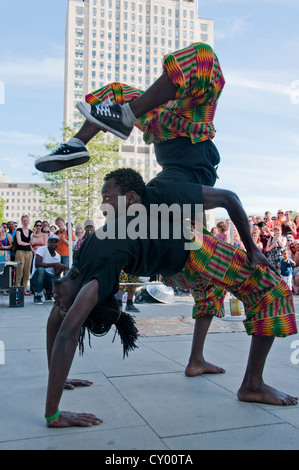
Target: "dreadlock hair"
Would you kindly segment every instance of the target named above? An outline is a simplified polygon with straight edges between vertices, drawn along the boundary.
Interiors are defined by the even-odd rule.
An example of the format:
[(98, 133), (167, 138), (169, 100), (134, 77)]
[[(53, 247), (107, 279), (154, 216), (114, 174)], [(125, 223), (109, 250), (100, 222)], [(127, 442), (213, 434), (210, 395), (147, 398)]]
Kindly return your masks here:
[(133, 317), (129, 314), (125, 312), (121, 312), (116, 298), (111, 294), (100, 304), (95, 307), (81, 328), (79, 339), (79, 351), (82, 356), (84, 352), (84, 345), (85, 331), (87, 330), (89, 338), (89, 344), (91, 347), (91, 340), (90, 333), (96, 336), (103, 336), (109, 332), (114, 323), (116, 330), (112, 341), (113, 343), (117, 332), (119, 334), (123, 348), (123, 357), (128, 356), (128, 352), (137, 348), (136, 342), (139, 336)]
[(117, 186), (121, 189), (121, 194), (125, 194), (130, 191), (135, 191), (138, 195), (142, 197), (145, 191), (145, 183), (141, 175), (135, 170), (131, 168), (120, 168), (105, 175), (104, 180), (105, 181), (109, 180), (113, 177), (116, 181)]

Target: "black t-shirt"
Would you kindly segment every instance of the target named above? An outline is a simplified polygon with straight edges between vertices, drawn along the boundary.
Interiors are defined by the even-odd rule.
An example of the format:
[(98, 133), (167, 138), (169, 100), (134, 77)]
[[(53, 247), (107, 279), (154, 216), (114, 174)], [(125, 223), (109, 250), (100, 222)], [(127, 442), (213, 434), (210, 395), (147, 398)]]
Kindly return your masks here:
[[(29, 228), (28, 231), (28, 236), (25, 236), (25, 235), (22, 228), (17, 228), (17, 231), (20, 232), (20, 238), (22, 242), (26, 243), (30, 243), (30, 240), (32, 232)], [(31, 251), (31, 246), (29, 245), (24, 246), (22, 245), (18, 245), (17, 243), (17, 250), (26, 251)]]
[[(175, 274), (182, 269), (190, 252), (185, 249), (185, 243), (190, 240), (184, 238), (183, 230), (179, 236), (179, 227), (173, 228), (172, 223), (168, 224), (169, 230), (169, 236), (163, 232), (163, 237), (159, 236), (161, 226), (159, 220), (157, 233), (150, 216), (146, 216), (120, 218), (116, 219), (116, 228), (114, 233), (113, 225), (106, 224), (89, 236), (74, 257), (74, 264), (80, 270), (84, 285), (93, 279), (98, 279), (99, 289), (98, 304), (110, 294), (115, 294), (119, 289), (119, 276), (122, 269), (127, 273), (139, 276), (150, 276), (158, 274), (167, 276)], [(106, 238), (102, 238), (107, 232), (111, 235)], [(141, 236), (134, 239), (134, 233)], [(135, 224), (139, 223), (134, 231)], [(113, 231), (115, 236), (113, 240)]]
[(190, 216), (194, 219), (195, 214), (203, 211), (203, 198), (202, 185), (197, 183), (192, 183), (185, 173), (173, 168), (164, 170), (147, 183), (143, 197), (143, 203), (146, 208), (150, 212), (153, 205), (159, 205), (165, 204), (169, 207), (175, 205), (181, 212), (182, 218), (185, 219)]

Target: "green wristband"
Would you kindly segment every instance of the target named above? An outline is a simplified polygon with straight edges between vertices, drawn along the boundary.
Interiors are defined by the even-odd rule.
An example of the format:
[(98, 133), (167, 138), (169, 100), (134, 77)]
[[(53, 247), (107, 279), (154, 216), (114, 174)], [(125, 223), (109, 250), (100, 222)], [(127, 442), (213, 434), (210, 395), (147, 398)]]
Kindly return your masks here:
[(56, 413), (50, 417), (46, 417), (46, 413), (44, 416), (45, 420), (46, 418), (47, 423), (49, 423), (53, 421), (57, 418), (59, 417), (60, 413), (59, 408)]

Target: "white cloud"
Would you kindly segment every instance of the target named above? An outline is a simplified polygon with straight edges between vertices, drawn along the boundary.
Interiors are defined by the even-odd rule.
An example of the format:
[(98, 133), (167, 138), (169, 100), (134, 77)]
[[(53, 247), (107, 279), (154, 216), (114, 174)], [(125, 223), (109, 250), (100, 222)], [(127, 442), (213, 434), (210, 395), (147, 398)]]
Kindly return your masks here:
[(23, 133), (19, 131), (15, 130), (11, 130), (9, 131), (0, 131), (0, 144), (3, 145), (9, 144), (12, 146), (20, 145), (24, 146), (29, 145), (43, 145), (45, 142), (45, 137), (38, 135), (27, 133)]
[(249, 22), (250, 15), (245, 15), (247, 16), (239, 17), (229, 16), (221, 19), (221, 21), (217, 22), (217, 26), (215, 29), (215, 41), (226, 39), (233, 39), (242, 34), (249, 31), (250, 27)]
[(25, 58), (21, 58), (13, 60), (3, 60), (0, 64), (0, 78), (3, 83), (4, 81), (5, 86), (15, 86), (44, 88), (63, 85), (64, 75), (64, 58), (59, 58), (45, 57), (41, 59)]
[[(236, 72), (227, 72), (225, 76), (226, 76), (226, 83), (231, 86), (245, 88), (268, 93), (272, 93), (280, 95), (289, 97), (291, 101), (294, 94), (294, 90), (292, 87), (292, 82), (287, 85), (283, 83), (277, 81), (273, 81), (273, 77), (269, 77), (269, 80), (256, 80), (245, 78), (244, 73)], [(253, 76), (255, 75), (251, 72), (246, 76)]]
[(299, 134), (292, 134), (294, 135), (290, 135), (292, 136), (290, 137), (292, 141), (295, 145), (299, 147)]

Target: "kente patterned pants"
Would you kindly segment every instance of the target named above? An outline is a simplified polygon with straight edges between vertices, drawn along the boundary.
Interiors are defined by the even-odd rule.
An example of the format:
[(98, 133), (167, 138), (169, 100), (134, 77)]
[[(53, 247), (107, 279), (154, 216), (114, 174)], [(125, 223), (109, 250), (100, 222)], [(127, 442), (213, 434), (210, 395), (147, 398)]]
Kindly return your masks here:
[(120, 274), (120, 278), (119, 280), (120, 284), (119, 286), (119, 290), (130, 293), (134, 293), (137, 287), (136, 285), (121, 285), (121, 283), (134, 283), (138, 282), (139, 278), (138, 276), (129, 275), (127, 274), (122, 270)]
[(249, 263), (246, 253), (242, 250), (224, 242), (218, 239), (204, 229), (194, 233), (194, 249), (191, 248), (189, 256), (183, 270), (176, 275), (164, 278), (165, 285), (191, 290), (195, 302), (192, 315), (194, 319), (207, 313), (220, 317), (224, 316), (223, 302), (224, 300), (223, 289), (226, 289), (242, 302), (243, 302), (246, 316), (244, 323), (246, 330), (249, 335), (285, 337), (297, 333), (297, 329), (292, 294), (284, 280), (275, 274), (273, 270), (266, 266), (259, 265), (253, 270), (249, 267)]

